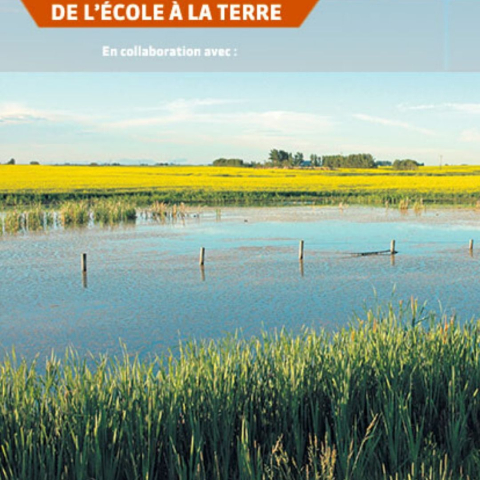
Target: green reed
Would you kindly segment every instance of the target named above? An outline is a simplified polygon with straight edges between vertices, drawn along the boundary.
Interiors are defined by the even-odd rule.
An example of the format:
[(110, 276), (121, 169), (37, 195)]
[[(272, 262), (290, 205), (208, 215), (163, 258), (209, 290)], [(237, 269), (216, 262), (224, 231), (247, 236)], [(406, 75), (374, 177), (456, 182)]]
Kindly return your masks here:
[(3, 226), (2, 230), (6, 233), (11, 234), (22, 232), (43, 230), (54, 225), (54, 216), (52, 212), (44, 209), (40, 204), (24, 211), (10, 210), (6, 212), (1, 223), (3, 222)]
[(46, 226), (51, 225), (52, 221), (52, 217), (51, 212), (45, 211), (41, 205), (36, 205), (30, 209), (25, 211), (24, 215), (25, 221), (25, 229), (29, 231), (35, 231), (42, 230), (46, 228)]
[(178, 205), (175, 203), (171, 205), (164, 202), (155, 201), (152, 205), (145, 210), (145, 213), (151, 218), (156, 221), (163, 223), (167, 221), (174, 221), (178, 219), (184, 220), (188, 216), (187, 209), (186, 205), (182, 202)]
[(144, 362), (126, 355), (120, 359), (98, 357), (93, 365), (70, 351), (62, 361), (52, 356), (43, 369), (10, 356), (0, 365), (0, 478), (7, 479), (284, 479), (476, 479), (480, 468), (480, 322), (459, 323), (422, 316), (415, 302), (406, 309), (369, 312), (364, 319), (333, 334), (308, 330), (297, 337), (283, 332), (246, 340), (236, 335), (216, 342), (182, 343), (178, 355)]
[(97, 198), (86, 200), (61, 202), (55, 209), (46, 208), (40, 204), (36, 204), (24, 209), (7, 210), (0, 223), (4, 232), (11, 234), (21, 232), (44, 230), (54, 227), (83, 227), (91, 224), (112, 225), (136, 221), (139, 215), (162, 223), (185, 219), (188, 215), (187, 208), (184, 203), (174, 204), (169, 204), (161, 202), (154, 202), (150, 205), (139, 208), (133, 200), (125, 197), (111, 197), (109, 198)]
[(87, 225), (90, 220), (90, 209), (88, 201), (81, 201), (77, 202), (73, 201), (67, 201), (62, 203), (59, 209), (59, 216), (62, 226), (80, 226)]
[(95, 222), (106, 224), (114, 224), (124, 222), (132, 222), (136, 220), (137, 216), (137, 212), (135, 206), (130, 202), (119, 199), (103, 199), (91, 202), (91, 211)]
[(8, 211), (5, 215), (3, 222), (4, 232), (12, 234), (17, 233), (22, 230), (23, 226), (23, 214), (14, 209), (13, 211)]
[(361, 205), (384, 206), (386, 201), (393, 207), (397, 207), (408, 198), (411, 204), (422, 201), (428, 207), (437, 205), (475, 207), (479, 202), (480, 192), (437, 192), (406, 190), (390, 191), (368, 190), (360, 190), (356, 188), (342, 193), (335, 190), (321, 190), (313, 192), (289, 190), (283, 191), (243, 191), (181, 190), (168, 190), (144, 192), (132, 191), (95, 191), (52, 193), (38, 193), (20, 192), (12, 193), (0, 192), (0, 209), (13, 208), (26, 208), (34, 204), (40, 203), (46, 207), (57, 209), (65, 202), (95, 201), (105, 199), (126, 201), (137, 208), (147, 208), (156, 202), (172, 205), (184, 203), (190, 205), (206, 205), (214, 207), (233, 205), (238, 206), (277, 206), (297, 204), (311, 204), (336, 206), (341, 202), (351, 205)]

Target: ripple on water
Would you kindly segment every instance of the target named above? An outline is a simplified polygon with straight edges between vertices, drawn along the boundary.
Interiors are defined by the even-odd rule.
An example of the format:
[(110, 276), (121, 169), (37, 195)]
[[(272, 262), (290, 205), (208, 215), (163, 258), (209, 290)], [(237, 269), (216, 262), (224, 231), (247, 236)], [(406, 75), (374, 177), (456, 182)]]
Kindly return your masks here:
[[(95, 229), (63, 231), (4, 238), (0, 242), (0, 262), (2, 269), (0, 288), (0, 346), (10, 349), (14, 344), (18, 353), (31, 357), (37, 353), (48, 354), (53, 348), (60, 352), (72, 344), (81, 351), (121, 353), (120, 338), (133, 352), (158, 353), (175, 347), (181, 338), (214, 338), (241, 328), (246, 335), (283, 327), (297, 331), (304, 325), (331, 328), (346, 323), (354, 311), (361, 312), (365, 306), (388, 301), (395, 289), (395, 300), (409, 299), (412, 295), (436, 310), (441, 307), (466, 319), (478, 314), (479, 296), (475, 287), (479, 263), (477, 255), (469, 256), (468, 239), (479, 236), (478, 213), (470, 211), (448, 211), (428, 212), (423, 216), (401, 216), (397, 212), (380, 209), (353, 209), (299, 208), (295, 209), (223, 209), (220, 223), (212, 216), (188, 221), (182, 226), (140, 224), (137, 228)], [(392, 238), (396, 239), (399, 252), (393, 264), (390, 255), (354, 257), (349, 253), (388, 249)], [(80, 255), (87, 251), (89, 270), (85, 289), (80, 269)], [(199, 246), (207, 247), (206, 265), (203, 271), (198, 266)], [(298, 260), (298, 242), (305, 239), (305, 260), (302, 266)]]

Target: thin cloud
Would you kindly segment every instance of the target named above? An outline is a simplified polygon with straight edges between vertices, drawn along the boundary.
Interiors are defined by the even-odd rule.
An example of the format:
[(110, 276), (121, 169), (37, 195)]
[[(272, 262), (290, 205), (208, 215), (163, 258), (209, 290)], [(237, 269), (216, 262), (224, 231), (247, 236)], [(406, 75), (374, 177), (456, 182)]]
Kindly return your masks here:
[(195, 109), (199, 107), (206, 107), (228, 105), (239, 103), (243, 103), (241, 100), (231, 99), (206, 98), (186, 99), (180, 98), (166, 104), (165, 108), (168, 110), (185, 109), (191, 110)]
[(226, 113), (222, 112), (216, 113), (199, 112), (189, 109), (173, 109), (169, 112), (149, 117), (131, 118), (105, 124), (105, 128), (116, 129), (128, 129), (142, 127), (155, 127), (172, 125), (180, 123), (209, 124), (221, 124), (229, 127), (246, 128), (258, 133), (258, 130), (289, 134), (296, 133), (318, 133), (331, 128), (334, 124), (329, 117), (320, 115), (301, 112), (285, 111), (245, 112)]
[(6, 104), (0, 107), (0, 124), (8, 125), (17, 124), (29, 123), (33, 123), (41, 121), (45, 121), (48, 119), (45, 115), (38, 111), (21, 106), (12, 104)]
[(406, 130), (415, 132), (431, 136), (435, 135), (435, 132), (429, 129), (421, 128), (406, 122), (378, 117), (368, 115), (364, 114), (354, 114), (353, 117), (359, 120), (370, 123), (377, 124), (390, 127), (400, 128)]
[(244, 103), (244, 100), (234, 99), (203, 98), (187, 99), (181, 98), (166, 103), (155, 106), (143, 107), (137, 107), (132, 110), (135, 112), (169, 112), (186, 111), (184, 110), (192, 111), (202, 107), (208, 107), (230, 105)]
[(0, 115), (0, 124), (12, 125), (13, 124), (32, 123), (47, 120), (43, 117), (27, 114), (14, 114), (8, 115)]
[(461, 132), (460, 136), (460, 140), (463, 142), (472, 143), (476, 142), (480, 142), (480, 130), (476, 129), (468, 129)]
[(75, 113), (66, 111), (44, 110), (32, 108), (19, 104), (2, 104), (0, 107), (0, 125), (10, 125), (27, 124), (40, 122), (65, 123), (94, 124), (102, 120), (106, 120), (104, 116)]
[(189, 143), (182, 129), (195, 130), (194, 138), (201, 143), (219, 143), (219, 134), (212, 135), (208, 130), (223, 131), (222, 137), (231, 139), (234, 143), (240, 138), (242, 143), (248, 136), (252, 142), (266, 144), (275, 140), (291, 141), (295, 140), (299, 144), (307, 138), (330, 132), (335, 123), (328, 116), (297, 111), (275, 110), (256, 112), (227, 108), (240, 102), (236, 100), (210, 98), (187, 100), (181, 98), (151, 109), (102, 112), (102, 116), (75, 113), (66, 111), (55, 111), (34, 109), (18, 104), (0, 105), (0, 129), (3, 124), (31, 124), (35, 122), (46, 122), (58, 124), (77, 124), (81, 129), (81, 135), (110, 132), (117, 132), (131, 136), (140, 135), (144, 138), (154, 137), (154, 143)]
[[(183, 122), (208, 121), (212, 114), (201, 113), (205, 108), (240, 103), (240, 101), (231, 99), (200, 98), (194, 99), (186, 99), (180, 98), (158, 106), (137, 108), (128, 112), (128, 118), (106, 122), (104, 126), (107, 128), (129, 128), (155, 126), (161, 126)], [(132, 119), (132, 113), (136, 113), (137, 117)], [(138, 116), (139, 113), (146, 115)]]
[(451, 111), (464, 113), (471, 114), (480, 114), (480, 103), (464, 103), (446, 102), (448, 103), (430, 104), (424, 104), (414, 105), (402, 104), (398, 105), (398, 109), (402, 111)]

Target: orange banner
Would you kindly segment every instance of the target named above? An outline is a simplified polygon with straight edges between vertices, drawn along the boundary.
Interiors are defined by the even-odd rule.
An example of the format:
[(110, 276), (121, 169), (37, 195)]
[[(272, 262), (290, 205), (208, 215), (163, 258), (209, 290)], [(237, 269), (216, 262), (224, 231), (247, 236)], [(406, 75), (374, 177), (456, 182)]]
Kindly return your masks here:
[(179, 28), (186, 27), (213, 28), (293, 28), (301, 26), (319, 0), (287, 0), (237, 1), (231, 2), (219, 0), (215, 1), (209, 0), (173, 1), (162, 3), (163, 0), (109, 0), (102, 3), (94, 0), (21, 0), (38, 26), (50, 28), (111, 28), (142, 27)]

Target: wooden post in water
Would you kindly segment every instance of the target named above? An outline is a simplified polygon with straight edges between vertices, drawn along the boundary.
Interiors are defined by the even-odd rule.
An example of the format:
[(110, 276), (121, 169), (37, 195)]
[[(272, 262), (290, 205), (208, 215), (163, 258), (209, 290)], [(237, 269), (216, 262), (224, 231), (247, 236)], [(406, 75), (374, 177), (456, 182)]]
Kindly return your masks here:
[(205, 248), (203, 247), (200, 249), (199, 264), (202, 268), (203, 267), (205, 262)]
[(86, 273), (87, 271), (87, 254), (85, 253), (83, 253), (81, 257), (81, 269), (82, 273)]
[(472, 239), (470, 239), (469, 244), (469, 251), (472, 252), (473, 252), (474, 244), (474, 240)]
[(395, 249), (396, 243), (396, 242), (397, 241), (393, 240), (392, 239), (390, 247), (390, 251), (391, 255), (395, 255), (397, 253)]
[(303, 261), (304, 257), (304, 240), (301, 240), (299, 244), (299, 261)]

